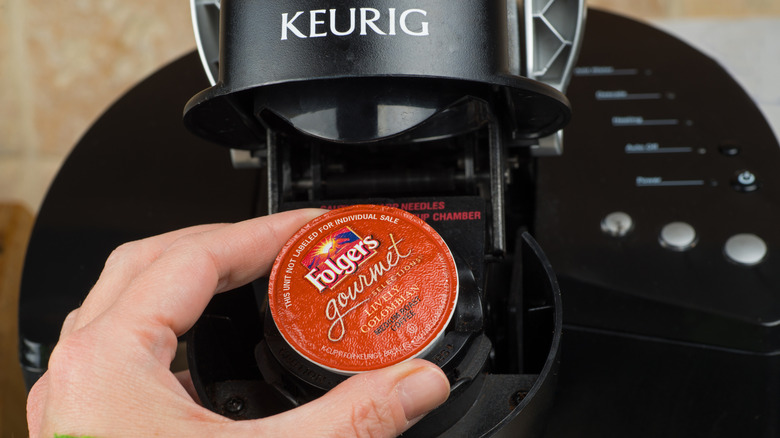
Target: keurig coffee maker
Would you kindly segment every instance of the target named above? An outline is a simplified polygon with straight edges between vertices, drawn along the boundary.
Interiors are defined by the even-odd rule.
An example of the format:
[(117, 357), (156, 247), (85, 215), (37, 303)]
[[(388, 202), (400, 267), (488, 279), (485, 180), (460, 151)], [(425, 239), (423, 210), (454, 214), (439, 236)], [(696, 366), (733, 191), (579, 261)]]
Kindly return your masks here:
[[(42, 374), (66, 314), (83, 300), (112, 249), (124, 242), (199, 223), (230, 222), (302, 207), (334, 208), (369, 204), (402, 209), (423, 221), (445, 241), (457, 268), (458, 301), (447, 326), (423, 357), (442, 367), (452, 384), (450, 399), (403, 436), (644, 437), (779, 436), (780, 382), (780, 237), (776, 225), (780, 212), (780, 146), (761, 112), (737, 83), (718, 64), (685, 43), (643, 23), (585, 7), (583, 1), (417, 0), (318, 3), (310, 1), (192, 0), (197, 50), (155, 73), (116, 102), (85, 135), (61, 169), (39, 213), (28, 250), (20, 301), (20, 356), (29, 386)], [(264, 417), (296, 407), (322, 395), (347, 376), (312, 365), (292, 351), (269, 316), (268, 279), (216, 296), (183, 341), (199, 399), (211, 410), (236, 420)]]

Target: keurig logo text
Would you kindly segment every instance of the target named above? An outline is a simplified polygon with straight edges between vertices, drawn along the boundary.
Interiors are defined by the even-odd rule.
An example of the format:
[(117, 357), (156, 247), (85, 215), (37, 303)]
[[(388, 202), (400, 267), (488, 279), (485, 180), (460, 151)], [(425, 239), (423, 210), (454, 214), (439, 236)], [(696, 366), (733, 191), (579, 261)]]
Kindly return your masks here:
[[(349, 10), (325, 9), (307, 11), (298, 11), (294, 13), (283, 13), (281, 18), (281, 41), (290, 38), (307, 38), (326, 37), (330, 35), (339, 36), (348, 36), (358, 32), (360, 36), (365, 36), (369, 33), (394, 36), (400, 33), (412, 36), (429, 36), (429, 22), (424, 20), (428, 14), (424, 9), (410, 9), (399, 12), (394, 8), (389, 8), (386, 13), (374, 8), (350, 8)], [(348, 21), (342, 16), (348, 13), (349, 17)]]

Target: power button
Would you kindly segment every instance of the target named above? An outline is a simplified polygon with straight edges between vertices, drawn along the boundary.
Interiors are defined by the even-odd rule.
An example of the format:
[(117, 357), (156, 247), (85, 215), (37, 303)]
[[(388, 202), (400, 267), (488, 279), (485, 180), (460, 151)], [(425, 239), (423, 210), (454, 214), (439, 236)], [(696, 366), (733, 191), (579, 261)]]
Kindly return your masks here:
[(748, 170), (741, 170), (736, 172), (732, 180), (732, 185), (735, 190), (743, 192), (753, 192), (759, 188), (759, 182), (757, 176), (752, 172)]

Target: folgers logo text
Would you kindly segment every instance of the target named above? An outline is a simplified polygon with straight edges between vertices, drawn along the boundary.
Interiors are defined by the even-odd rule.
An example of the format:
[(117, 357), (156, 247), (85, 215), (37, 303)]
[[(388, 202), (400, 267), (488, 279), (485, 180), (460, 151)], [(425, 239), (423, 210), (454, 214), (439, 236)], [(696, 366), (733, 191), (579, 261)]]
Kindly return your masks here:
[(375, 254), (380, 243), (371, 236), (362, 238), (347, 226), (336, 231), (325, 238), (307, 254), (301, 262), (309, 271), (304, 277), (321, 293), (327, 288), (334, 287), (350, 274), (354, 273), (360, 265)]

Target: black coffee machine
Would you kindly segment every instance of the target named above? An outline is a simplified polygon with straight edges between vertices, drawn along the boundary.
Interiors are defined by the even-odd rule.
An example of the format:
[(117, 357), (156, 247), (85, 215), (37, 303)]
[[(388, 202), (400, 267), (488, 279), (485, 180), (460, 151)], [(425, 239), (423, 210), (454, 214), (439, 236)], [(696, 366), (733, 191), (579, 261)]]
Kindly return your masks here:
[[(449, 401), (405, 434), (411, 436), (457, 435), (478, 436), (500, 430), (525, 435), (542, 433), (556, 381), (562, 319), (559, 292), (550, 264), (529, 232), (532, 168), (534, 154), (559, 152), (562, 128), (570, 118), (570, 105), (561, 91), (568, 82), (579, 47), (585, 11), (582, 2), (528, 3), (522, 14), (514, 0), (374, 2), (363, 6), (344, 1), (326, 8), (305, 0), (270, 4), (242, 1), (222, 1), (209, 26), (209, 6), (195, 7), (202, 14), (201, 53), (216, 85), (190, 99), (185, 110), (184, 123), (199, 136), (239, 150), (267, 172), (267, 212), (309, 206), (331, 208), (342, 205), (372, 203), (397, 206), (426, 219), (441, 235), (460, 259), (461, 296), (444, 341), (425, 356), (446, 371), (453, 387)], [(216, 412), (235, 418), (261, 417), (290, 409), (317, 397), (342, 380), (292, 356), (280, 338), (266, 312), (266, 282), (259, 280), (243, 306), (236, 294), (209, 308), (190, 334), (187, 348), (198, 392)], [(232, 349), (224, 348), (225, 338), (240, 339)], [(219, 53), (206, 50), (219, 40)], [(230, 412), (238, 402), (243, 410)], [(208, 30), (219, 29), (219, 39)], [(237, 309), (253, 309), (249, 315)]]
[[(41, 373), (63, 318), (85, 295), (111, 249), (125, 241), (196, 223), (236, 220), (306, 206), (330, 208), (357, 203), (395, 204), (427, 220), (462, 259), (460, 275), (471, 291), (449, 330), (447, 341), (427, 357), (448, 372), (453, 388), (449, 402), (408, 432), (410, 436), (779, 436), (780, 262), (776, 253), (780, 189), (774, 170), (780, 163), (780, 147), (759, 111), (742, 90), (717, 64), (678, 40), (642, 24), (599, 11), (585, 11), (582, 1), (442, 0), (316, 4), (308, 0), (264, 1), (192, 1), (199, 51), (166, 67), (119, 100), (80, 142), (58, 176), (42, 208), (28, 252), (20, 304), (21, 359), (29, 384)], [(215, 299), (186, 338), (190, 368), (202, 400), (211, 409), (233, 419), (256, 418), (295, 407), (323, 393), (337, 381), (321, 381), (277, 351), (264, 323), (265, 282), (261, 280)]]

